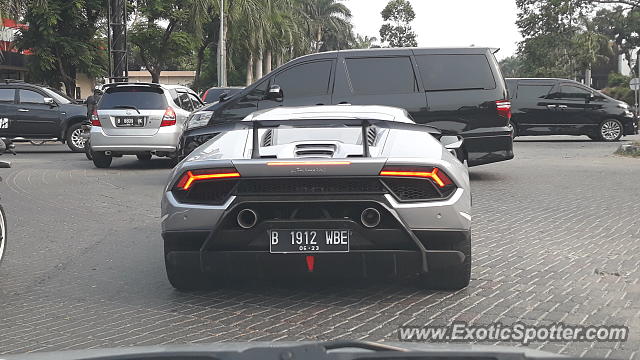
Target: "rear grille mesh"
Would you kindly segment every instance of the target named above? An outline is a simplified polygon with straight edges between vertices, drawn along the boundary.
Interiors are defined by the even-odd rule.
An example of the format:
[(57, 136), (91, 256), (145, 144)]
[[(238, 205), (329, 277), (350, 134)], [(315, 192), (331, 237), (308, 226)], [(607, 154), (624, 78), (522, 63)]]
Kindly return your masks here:
[(348, 179), (338, 178), (292, 178), (290, 179), (249, 179), (240, 181), (236, 191), (238, 195), (264, 195), (287, 194), (348, 194), (375, 193), (380, 194), (386, 192), (384, 187), (377, 178)]
[(178, 201), (184, 203), (201, 204), (220, 205), (226, 202), (233, 190), (238, 180), (212, 180), (195, 183), (189, 191), (172, 191)]
[(441, 194), (436, 188), (432, 182), (426, 179), (400, 178), (389, 178), (384, 180), (384, 182), (398, 199), (402, 201), (414, 201), (435, 199), (439, 199), (447, 196), (450, 194)]

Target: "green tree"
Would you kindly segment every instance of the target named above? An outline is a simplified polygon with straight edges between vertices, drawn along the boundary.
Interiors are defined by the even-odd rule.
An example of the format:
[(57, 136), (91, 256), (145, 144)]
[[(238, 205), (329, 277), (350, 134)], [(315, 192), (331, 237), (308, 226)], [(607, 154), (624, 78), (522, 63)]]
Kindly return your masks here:
[[(345, 34), (351, 30), (350, 20), (352, 15), (348, 8), (337, 0), (302, 0), (302, 8), (308, 30), (309, 36), (312, 40), (312, 47), (316, 53), (323, 50), (333, 50), (333, 47), (340, 47), (346, 45), (350, 39), (347, 39), (350, 34)], [(330, 41), (331, 44), (327, 45)]]
[(633, 65), (634, 52), (640, 45), (640, 7), (627, 11), (620, 5), (612, 9), (608, 8), (600, 9), (596, 14), (593, 20), (597, 33), (601, 34), (614, 43), (617, 55), (624, 55), (628, 65), (635, 73), (636, 69)]
[(416, 35), (409, 24), (415, 19), (415, 13), (411, 4), (406, 0), (391, 0), (383, 10), (381, 14), (385, 22), (382, 26), (380, 30), (381, 41), (388, 43), (390, 47), (413, 47), (417, 46)]
[(105, 0), (47, 0), (45, 1), (24, 1), (25, 6), (24, 21), (29, 24), (28, 29), (21, 30), (16, 40), (17, 47), (22, 50), (30, 49), (34, 52), (30, 62), (30, 70), (31, 76), (34, 80), (44, 82), (59, 89), (60, 83), (64, 84), (67, 95), (73, 96), (75, 91), (77, 74), (83, 72), (92, 77), (104, 75), (106, 71), (106, 54), (104, 42), (97, 39), (98, 25), (106, 6)]
[(378, 41), (377, 37), (371, 37), (364, 35), (357, 34), (352, 45), (353, 48), (362, 49), (368, 49), (374, 47), (376, 47)]
[(144, 20), (134, 24), (130, 32), (129, 41), (134, 45), (134, 49), (152, 78), (152, 82), (158, 83), (161, 72), (171, 65), (182, 63), (192, 56), (194, 47), (194, 37), (188, 24), (193, 24), (195, 16), (193, 12), (196, 7), (193, 2), (199, 0), (172, 0), (168, 1), (162, 0), (139, 1), (137, 11)]
[(514, 56), (511, 56), (504, 59), (499, 62), (500, 67), (502, 71), (504, 77), (511, 78), (519, 77), (523, 77), (524, 75), (522, 67), (523, 67), (522, 59), (518, 55)]

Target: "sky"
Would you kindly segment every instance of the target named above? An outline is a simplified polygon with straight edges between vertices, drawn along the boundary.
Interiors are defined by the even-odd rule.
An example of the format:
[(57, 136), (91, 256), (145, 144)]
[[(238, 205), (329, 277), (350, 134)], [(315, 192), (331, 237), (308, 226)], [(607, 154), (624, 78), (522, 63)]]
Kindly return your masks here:
[[(515, 23), (517, 16), (517, 8), (514, 0), (410, 0), (417, 17), (411, 25), (417, 35), (418, 45), (422, 47), (455, 47), (472, 45), (486, 47), (496, 47), (502, 49), (495, 55), (500, 59), (513, 55), (521, 38)], [(344, 4), (348, 6), (352, 12), (355, 32), (362, 35), (379, 37), (379, 30), (383, 22), (380, 13), (389, 0), (343, 0)]]

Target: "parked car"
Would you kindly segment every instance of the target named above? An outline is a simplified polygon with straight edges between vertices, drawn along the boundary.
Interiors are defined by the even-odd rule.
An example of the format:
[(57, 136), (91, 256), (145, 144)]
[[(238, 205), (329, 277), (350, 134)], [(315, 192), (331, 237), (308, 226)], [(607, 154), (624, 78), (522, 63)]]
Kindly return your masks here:
[(206, 104), (214, 103), (231, 97), (245, 88), (240, 87), (213, 87), (204, 92), (202, 96), (202, 101)]
[(300, 57), (278, 68), (228, 100), (206, 107), (191, 118), (181, 141), (181, 155), (184, 156), (216, 134), (211, 127), (218, 123), (240, 121), (253, 111), (282, 106), (325, 105), (351, 104), (356, 105), (387, 105), (406, 109), (417, 123), (430, 125), (448, 133), (460, 134), (465, 140), (461, 155), (472, 166), (506, 160), (513, 158), (511, 131), (508, 125), (510, 110), (506, 85), (494, 55), (495, 49), (472, 48), (429, 49), (425, 48), (405, 49), (370, 49), (327, 52)]
[(514, 136), (521, 135), (588, 135), (592, 140), (609, 141), (617, 141), (624, 135), (638, 134), (638, 120), (627, 103), (612, 98), (600, 92), (575, 81), (564, 79), (542, 78), (531, 79), (527, 78), (511, 78), (506, 80), (508, 85), (512, 106), (512, 122), (514, 130)]
[(104, 93), (91, 120), (90, 140), (91, 157), (96, 167), (103, 168), (108, 168), (111, 164), (113, 157), (120, 157), (124, 155), (136, 155), (140, 161), (150, 160), (153, 155), (176, 159), (179, 139), (189, 115), (195, 109), (201, 107), (203, 103), (195, 92), (183, 86), (140, 83), (112, 83), (104, 86)]
[(0, 136), (16, 141), (41, 141), (45, 140), (59, 141), (66, 144), (74, 152), (84, 152), (84, 140), (81, 136), (81, 123), (87, 119), (87, 106), (79, 103), (56, 90), (45, 86), (41, 86), (18, 81), (7, 81), (0, 83)]
[(470, 222), (471, 195), (467, 168), (451, 152), (463, 145), (458, 136), (444, 136), (435, 128), (415, 124), (404, 109), (375, 106), (312, 106), (258, 111), (240, 122), (219, 126), (218, 135), (192, 153), (174, 169), (164, 193), (161, 210), (166, 269), (170, 283), (178, 289), (197, 289), (212, 280), (234, 275), (254, 276), (269, 273), (278, 277), (313, 274), (343, 277), (375, 277), (420, 275), (425, 288), (459, 289), (467, 286), (470, 278), (471, 244)]

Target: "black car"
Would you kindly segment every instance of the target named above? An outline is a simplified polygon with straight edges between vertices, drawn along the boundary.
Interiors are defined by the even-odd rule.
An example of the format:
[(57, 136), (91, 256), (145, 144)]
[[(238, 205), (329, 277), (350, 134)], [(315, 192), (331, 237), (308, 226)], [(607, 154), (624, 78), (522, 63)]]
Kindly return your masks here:
[(220, 101), (221, 97), (228, 98), (243, 90), (245, 88), (237, 87), (214, 87), (205, 91), (201, 98), (204, 103), (214, 103)]
[(85, 140), (82, 136), (81, 123), (87, 119), (87, 109), (86, 105), (78, 103), (56, 90), (46, 87), (22, 82), (6, 81), (0, 84), (0, 137), (12, 139), (20, 138), (29, 140), (44, 139), (56, 139), (67, 144), (70, 149), (75, 152), (83, 152)]
[(295, 59), (273, 71), (249, 87), (229, 98), (193, 114), (181, 141), (181, 153), (183, 157), (215, 134), (213, 126), (221, 122), (240, 121), (253, 111), (280, 106), (298, 106), (340, 104), (393, 106), (406, 109), (417, 123), (428, 124), (445, 132), (459, 134), (464, 138), (464, 147), (459, 157), (471, 166), (506, 160), (513, 158), (511, 131), (509, 126), (510, 108), (506, 85), (494, 56), (495, 49), (474, 48), (412, 48), (352, 50), (328, 52), (309, 55)]
[(508, 85), (512, 106), (512, 122), (514, 130), (514, 136), (519, 135), (588, 135), (592, 140), (609, 141), (617, 141), (624, 135), (638, 134), (638, 120), (627, 103), (612, 98), (600, 92), (575, 81), (564, 79), (539, 78), (535, 79), (514, 78), (506, 80)]

